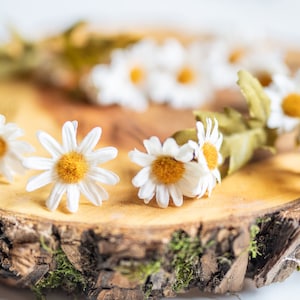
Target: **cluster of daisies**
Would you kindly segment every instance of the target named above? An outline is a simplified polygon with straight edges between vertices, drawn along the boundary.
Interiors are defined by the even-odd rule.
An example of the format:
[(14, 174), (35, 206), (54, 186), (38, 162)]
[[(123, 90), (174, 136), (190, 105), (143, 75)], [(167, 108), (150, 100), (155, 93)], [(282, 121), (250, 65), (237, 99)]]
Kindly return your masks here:
[(117, 49), (112, 52), (110, 62), (106, 64), (100, 64), (93, 67), (82, 83), (90, 98), (99, 105), (120, 105), (127, 108), (139, 111), (147, 109), (150, 101), (161, 104), (166, 104), (178, 109), (185, 108), (198, 108), (205, 103), (213, 99), (217, 90), (230, 89), (236, 89), (237, 72), (241, 69), (246, 69), (259, 79), (263, 85), (267, 86), (271, 81), (274, 74), (289, 75), (289, 69), (285, 63), (286, 50), (270, 43), (252, 38), (223, 37), (225, 36), (193, 42), (184, 45), (175, 39), (167, 39), (161, 43), (148, 39), (142, 40), (124, 49)]
[[(46, 202), (46, 206), (52, 211), (57, 208), (62, 198), (66, 193), (67, 209), (71, 212), (77, 212), (81, 194), (85, 196), (91, 203), (97, 206), (101, 205), (103, 201), (108, 199), (109, 195), (101, 184), (114, 185), (119, 182), (119, 178), (115, 173), (97, 166), (117, 157), (118, 150), (114, 147), (107, 147), (94, 150), (101, 137), (101, 127), (96, 127), (89, 132), (79, 144), (77, 140), (77, 121), (67, 121), (62, 128), (62, 144), (58, 143), (51, 135), (43, 131), (37, 131), (37, 137), (42, 146), (48, 151), (51, 157), (29, 157), (24, 155), (35, 150), (27, 142), (17, 140), (24, 133), (15, 123), (5, 123), (5, 117), (0, 114), (0, 172), (8, 181), (12, 181), (15, 174), (22, 172), (27, 168), (44, 172), (42, 172), (29, 179), (26, 189), (30, 192), (52, 183), (53, 185), (51, 192)], [(148, 204), (154, 197), (159, 207), (166, 208), (171, 198), (176, 207), (183, 205), (183, 196), (192, 197), (201, 197), (206, 194), (210, 195), (217, 182), (221, 182), (220, 173), (218, 167), (222, 162), (220, 151), (223, 138), (218, 129), (218, 124), (216, 120), (206, 119), (206, 130), (201, 122), (197, 122), (198, 142), (192, 141), (180, 146), (171, 137), (162, 143), (156, 136), (144, 141), (146, 153), (140, 151), (136, 149), (129, 152), (130, 160), (143, 167), (132, 180), (133, 185), (139, 188), (138, 197)]]

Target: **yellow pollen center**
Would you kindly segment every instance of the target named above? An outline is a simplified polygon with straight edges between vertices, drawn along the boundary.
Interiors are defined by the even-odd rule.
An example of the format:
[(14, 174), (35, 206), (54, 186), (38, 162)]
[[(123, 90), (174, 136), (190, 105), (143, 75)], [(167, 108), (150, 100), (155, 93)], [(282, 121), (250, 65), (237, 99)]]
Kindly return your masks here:
[(228, 61), (233, 64), (238, 62), (238, 61), (242, 59), (242, 58), (245, 54), (245, 52), (242, 48), (238, 48), (234, 50), (229, 54)]
[(282, 108), (285, 114), (291, 117), (300, 117), (300, 94), (292, 93), (291, 93), (284, 98), (282, 102)]
[(139, 67), (134, 67), (130, 70), (129, 77), (130, 75), (130, 79), (133, 84), (138, 84), (142, 82), (140, 81), (142, 81), (144, 77), (144, 73), (142, 69)]
[(152, 174), (159, 183), (168, 184), (173, 184), (177, 182), (182, 178), (185, 171), (184, 163), (180, 162), (173, 158), (168, 156), (159, 156), (152, 164)]
[(259, 81), (263, 87), (265, 87), (269, 86), (272, 82), (272, 78), (271, 74), (270, 74), (267, 72), (261, 72), (256, 75), (256, 76)]
[(207, 163), (209, 169), (212, 170), (216, 168), (218, 164), (218, 152), (214, 145), (211, 144), (206, 142), (203, 146), (203, 153)]
[(88, 170), (88, 166), (87, 162), (82, 154), (75, 152), (69, 152), (71, 153), (64, 154), (58, 161), (56, 165), (56, 170), (59, 177), (62, 182), (69, 184), (77, 183), (83, 179)]
[(190, 68), (186, 67), (184, 67), (178, 72), (177, 77), (177, 81), (182, 84), (189, 84), (195, 81), (195, 73)]
[(7, 150), (7, 144), (4, 139), (0, 137), (0, 157), (3, 157), (5, 154)]

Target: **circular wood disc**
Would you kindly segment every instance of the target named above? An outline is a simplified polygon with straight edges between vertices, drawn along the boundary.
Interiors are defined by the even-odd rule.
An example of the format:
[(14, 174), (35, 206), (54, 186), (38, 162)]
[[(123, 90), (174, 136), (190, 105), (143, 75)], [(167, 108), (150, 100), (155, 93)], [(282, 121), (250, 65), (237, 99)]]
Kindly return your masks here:
[[(145, 292), (145, 282), (133, 283), (117, 271), (116, 266), (124, 260), (136, 260), (147, 263), (161, 255), (166, 257), (160, 271), (169, 276), (155, 278), (150, 273), (146, 281), (152, 280), (152, 294), (158, 297), (172, 295), (177, 276), (175, 271), (167, 268), (168, 246), (174, 233), (184, 230), (190, 237), (199, 237), (202, 244), (213, 239), (216, 243), (207, 257), (197, 267), (201, 272), (183, 288), (197, 286), (203, 290), (223, 293), (241, 289), (246, 276), (253, 278), (258, 286), (284, 279), (295, 266), (290, 264), (282, 274), (282, 255), (294, 255), (299, 243), (299, 231), (293, 222), (299, 221), (299, 208), (300, 183), (299, 176), (300, 154), (292, 149), (293, 141), (289, 135), (280, 139), (281, 153), (254, 161), (234, 174), (227, 177), (213, 191), (212, 196), (199, 199), (186, 198), (182, 207), (171, 205), (165, 209), (158, 208), (154, 198), (147, 206), (137, 196), (137, 190), (130, 182), (140, 168), (129, 160), (127, 152), (136, 148), (144, 150), (142, 142), (154, 134), (163, 140), (178, 130), (195, 126), (194, 118), (190, 110), (175, 110), (164, 106), (152, 105), (143, 114), (116, 107), (101, 107), (75, 102), (58, 92), (18, 82), (5, 82), (0, 85), (0, 113), (5, 114), (8, 120), (17, 123), (25, 132), (23, 139), (31, 143), (36, 149), (35, 156), (50, 156), (36, 140), (36, 130), (44, 130), (61, 142), (61, 125), (68, 120), (79, 120), (78, 133), (80, 139), (97, 125), (102, 128), (102, 136), (97, 148), (108, 146), (118, 147), (118, 157), (102, 166), (118, 174), (121, 180), (116, 186), (104, 186), (111, 197), (99, 207), (95, 207), (82, 196), (78, 212), (74, 214), (67, 212), (65, 199), (53, 213), (46, 208), (45, 203), (51, 189), (51, 185), (32, 192), (25, 192), (26, 181), (38, 172), (30, 170), (22, 176), (17, 176), (11, 185), (0, 178), (1, 190), (0, 215), (3, 234), (9, 242), (10, 248), (6, 250), (0, 245), (1, 252), (6, 253), (9, 267), (4, 277), (17, 284), (24, 286), (34, 286), (51, 269), (50, 262), (40, 263), (36, 257), (49, 257), (39, 243), (41, 236), (45, 237), (48, 243), (62, 248), (74, 267), (89, 278), (90, 284), (85, 293), (89, 298), (106, 299), (107, 295), (128, 295), (139, 300)], [(256, 236), (251, 236), (251, 225), (255, 224), (258, 218), (266, 218), (267, 222), (260, 222), (260, 235), (265, 237), (263, 243), (265, 257), (257, 255), (257, 260), (248, 258), (249, 245)], [(230, 253), (230, 263), (225, 272), (218, 260), (218, 254)], [(90, 251), (91, 244), (98, 263), (85, 264), (84, 259)], [(210, 104), (210, 109), (220, 109), (232, 99), (224, 96), (222, 101)], [(114, 258), (102, 266), (98, 259), (104, 255)], [(272, 234), (279, 244), (273, 250), (270, 246)], [(46, 265), (44, 272), (37, 274), (36, 266)], [(23, 258), (28, 253), (35, 253), (32, 258)], [(289, 234), (283, 240), (282, 233), (287, 230)], [(104, 277), (109, 281), (108, 287), (103, 283)], [(277, 228), (275, 222), (281, 222), (282, 226)], [(217, 273), (218, 281), (212, 282)], [(241, 105), (234, 101), (228, 104)], [(286, 229), (286, 224), (295, 230)], [(0, 263), (4, 271), (4, 260)]]

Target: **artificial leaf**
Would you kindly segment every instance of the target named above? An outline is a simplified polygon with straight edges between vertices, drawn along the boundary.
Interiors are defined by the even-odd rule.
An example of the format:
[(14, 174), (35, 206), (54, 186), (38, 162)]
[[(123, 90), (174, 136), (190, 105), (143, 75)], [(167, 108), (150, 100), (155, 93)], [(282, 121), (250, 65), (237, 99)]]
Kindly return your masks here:
[(269, 117), (270, 111), (270, 100), (268, 96), (267, 96), (258, 80), (254, 77), (248, 72), (244, 70), (238, 71), (238, 84), (240, 87), (241, 91), (245, 98), (247, 102), (249, 110), (249, 114), (251, 118), (256, 120), (260, 122), (265, 125)]

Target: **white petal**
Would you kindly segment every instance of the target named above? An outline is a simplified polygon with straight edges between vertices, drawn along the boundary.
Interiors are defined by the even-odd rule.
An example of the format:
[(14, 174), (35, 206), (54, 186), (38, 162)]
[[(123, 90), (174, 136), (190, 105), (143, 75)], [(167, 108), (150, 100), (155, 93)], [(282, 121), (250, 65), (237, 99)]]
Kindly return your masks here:
[(178, 153), (179, 147), (178, 145), (173, 138), (167, 138), (163, 145), (163, 153), (171, 156), (175, 156)]
[(94, 204), (94, 205), (99, 206), (102, 204), (102, 200), (107, 200), (108, 198), (108, 193), (100, 186), (96, 184), (86, 180), (87, 181), (82, 181), (79, 183), (79, 187), (82, 194), (90, 201)]
[(62, 136), (63, 146), (64, 152), (68, 152), (67, 153), (75, 150), (77, 146), (77, 144), (75, 132), (74, 125), (71, 121), (68, 121), (64, 123), (62, 130)]
[(197, 134), (199, 146), (201, 142), (202, 144), (205, 138), (205, 132), (204, 127), (202, 123), (203, 122), (198, 121), (196, 124), (197, 130)]
[(62, 148), (56, 140), (51, 136), (45, 132), (41, 131), (40, 131), (38, 132), (37, 133), (37, 137), (40, 142), (43, 146), (52, 156), (53, 157), (57, 157), (63, 154), (63, 152)]
[(166, 208), (168, 206), (169, 202), (169, 195), (167, 187), (164, 185), (157, 185), (156, 188), (156, 200), (158, 205), (162, 208)]
[(12, 182), (13, 180), (13, 173), (11, 169), (7, 167), (5, 163), (2, 161), (4, 160), (0, 161), (0, 174), (1, 174), (5, 177), (7, 181)]
[(154, 136), (153, 135), (150, 139), (146, 140), (143, 141), (144, 146), (148, 153), (152, 155), (156, 155), (161, 154), (162, 148), (161, 142), (160, 141), (158, 137)]
[(181, 191), (178, 187), (177, 185), (173, 184), (169, 186), (169, 191), (170, 195), (173, 200), (173, 202), (177, 207), (182, 206), (183, 202), (183, 195)]
[(67, 207), (70, 212), (74, 213), (78, 211), (80, 196), (80, 192), (78, 186), (75, 184), (69, 184), (67, 187), (66, 194), (67, 192)]
[(29, 192), (38, 189), (52, 182), (54, 179), (51, 171), (46, 171), (29, 179), (27, 184), (26, 189)]
[(33, 152), (35, 150), (33, 146), (26, 142), (17, 140), (14, 140), (9, 142), (11, 150), (12, 151), (19, 155), (25, 153)]
[(0, 115), (0, 126), (5, 124), (6, 120), (5, 116), (1, 114)]
[(119, 178), (116, 174), (108, 170), (106, 170), (102, 168), (96, 167), (92, 167), (88, 174), (88, 177), (96, 181), (102, 182), (102, 183), (110, 185), (114, 185), (119, 182), (120, 179)]
[(99, 164), (104, 163), (117, 157), (118, 151), (115, 147), (105, 147), (92, 152), (93, 153), (88, 154), (87, 157), (88, 161), (94, 165), (98, 165)]
[(136, 149), (134, 150), (129, 152), (128, 154), (131, 161), (143, 167), (149, 166), (154, 160), (155, 158), (154, 156), (144, 153)]
[(102, 129), (99, 127), (95, 127), (88, 133), (82, 141), (78, 148), (78, 150), (79, 152), (84, 154), (90, 152), (97, 144), (101, 136)]
[(155, 185), (152, 180), (149, 180), (139, 189), (138, 196), (141, 199), (145, 199), (147, 203), (154, 197), (155, 193)]
[(192, 160), (193, 159), (194, 151), (193, 147), (188, 143), (180, 147), (178, 152), (175, 156), (175, 159), (180, 161), (183, 162), (188, 162)]
[(208, 140), (210, 138), (212, 127), (212, 120), (210, 118), (206, 118), (206, 131), (205, 140)]
[(24, 167), (31, 169), (38, 170), (47, 170), (51, 169), (54, 165), (54, 160), (49, 158), (39, 157), (28, 157), (23, 160), (23, 163)]
[(53, 188), (46, 202), (46, 206), (52, 211), (56, 210), (66, 189), (65, 185), (60, 183), (56, 183)]
[(146, 183), (149, 180), (151, 168), (149, 167), (143, 167), (132, 180), (132, 184), (136, 187), (140, 187)]

